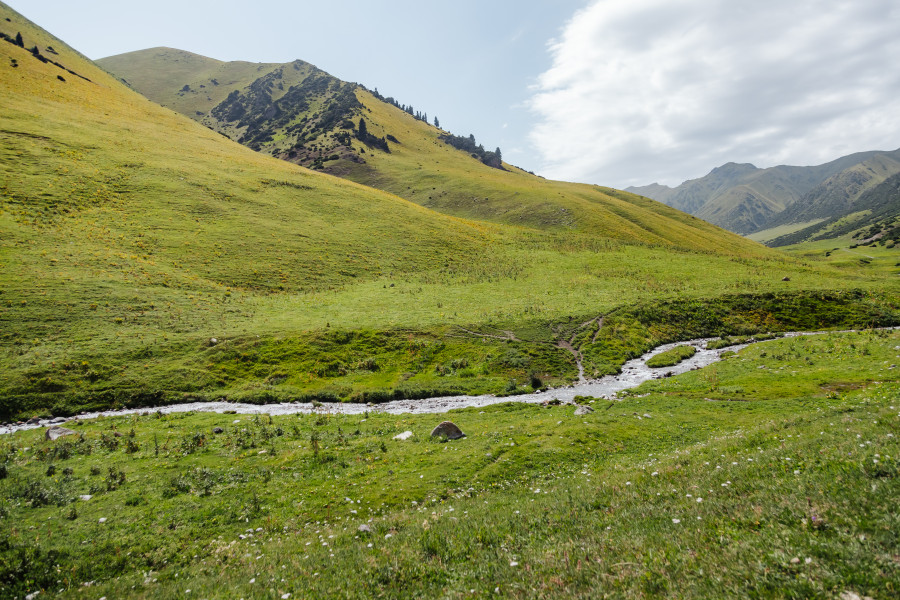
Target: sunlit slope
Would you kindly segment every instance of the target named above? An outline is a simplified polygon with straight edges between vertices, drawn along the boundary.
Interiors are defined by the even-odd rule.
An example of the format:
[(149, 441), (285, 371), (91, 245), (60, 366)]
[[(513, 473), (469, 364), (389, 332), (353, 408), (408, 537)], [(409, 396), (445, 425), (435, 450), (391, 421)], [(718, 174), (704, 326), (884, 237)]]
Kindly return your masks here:
[[(0, 44), (0, 92), (2, 99), (4, 227), (14, 231), (49, 235), (79, 227), (78, 243), (130, 254), (124, 261), (147, 261), (148, 281), (184, 276), (205, 278), (218, 284), (260, 288), (311, 289), (393, 271), (421, 270), (451, 255), (462, 257), (478, 248), (476, 229), (391, 196), (259, 155), (135, 94), (41, 31), (8, 21), (2, 28), (23, 35), (26, 47), (55, 47), (58, 61), (92, 81), (81, 79), (35, 59), (29, 51), (9, 43)], [(64, 82), (57, 79), (59, 73), (68, 76)]]
[(760, 253), (757, 245), (691, 216), (644, 197), (604, 187), (546, 180), (506, 164), (503, 170), (492, 168), (441, 141), (441, 131), (377, 99), (362, 89), (357, 94), (365, 107), (363, 117), (372, 120), (368, 130), (377, 136), (393, 134), (400, 142), (392, 145), (390, 154), (370, 149), (365, 155), (366, 164), (347, 163), (333, 168), (336, 172), (363, 183), (389, 191), (439, 211), (459, 216), (538, 228), (584, 233), (621, 240), (727, 253)]
[[(466, 218), (561, 232), (578, 232), (630, 242), (655, 244), (695, 250), (744, 254), (766, 253), (761, 247), (675, 210), (638, 196), (595, 186), (549, 181), (506, 164), (498, 170), (440, 140), (443, 131), (378, 98), (360, 86), (345, 83), (302, 61), (279, 65), (223, 62), (179, 50), (154, 48), (102, 59), (99, 63), (122, 78), (151, 99), (179, 111), (258, 151), (315, 168), (390, 192), (437, 211)], [(359, 121), (364, 119), (369, 134), (386, 141), (388, 151), (359, 139)]]

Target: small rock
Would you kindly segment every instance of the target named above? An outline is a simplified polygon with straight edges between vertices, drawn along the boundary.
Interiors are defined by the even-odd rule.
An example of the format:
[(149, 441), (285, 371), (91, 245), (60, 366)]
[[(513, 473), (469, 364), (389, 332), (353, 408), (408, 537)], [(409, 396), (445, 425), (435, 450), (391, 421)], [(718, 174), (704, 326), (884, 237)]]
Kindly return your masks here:
[(83, 501), (89, 501), (92, 497), (92, 495), (86, 494), (78, 496), (80, 497), (78, 498)]
[(848, 590), (843, 592), (842, 592), (840, 596), (840, 600), (872, 600), (872, 598), (867, 596), (864, 597), (853, 591)]
[(221, 427), (216, 427), (213, 429), (213, 433), (216, 434), (220, 434), (224, 432), (224, 429)]
[(462, 438), (467, 436), (455, 424), (449, 421), (444, 421), (437, 426), (431, 433), (431, 437), (445, 437), (449, 440), (453, 440)]
[(800, 559), (796, 557), (795, 557), (791, 559), (790, 563), (793, 565), (799, 564), (800, 563)]
[(358, 527), (357, 531), (361, 533), (372, 533), (372, 531), (371, 527), (367, 524), (363, 524)]
[(45, 439), (50, 440), (55, 440), (61, 437), (72, 435), (76, 435), (78, 433), (76, 431), (65, 428), (58, 426), (54, 426), (47, 429), (45, 433)]
[(399, 440), (404, 441), (409, 439), (413, 434), (414, 433), (410, 431), (406, 431), (393, 437), (394, 440)]
[(101, 523), (101, 524), (106, 522), (107, 520), (107, 518), (103, 517), (105, 518), (100, 518), (99, 517), (98, 522)]
[(644, 415), (643, 413), (643, 417), (646, 418), (652, 418), (650, 414), (645, 413)]
[(791, 281), (790, 278), (791, 277), (786, 277), (782, 278), (783, 283), (784, 282), (788, 282)]
[(39, 418), (41, 417), (34, 416), (26, 421), (26, 424), (32, 425), (39, 424), (41, 419)]
[(579, 406), (574, 413), (575, 416), (583, 416), (595, 412), (592, 408), (588, 406)]

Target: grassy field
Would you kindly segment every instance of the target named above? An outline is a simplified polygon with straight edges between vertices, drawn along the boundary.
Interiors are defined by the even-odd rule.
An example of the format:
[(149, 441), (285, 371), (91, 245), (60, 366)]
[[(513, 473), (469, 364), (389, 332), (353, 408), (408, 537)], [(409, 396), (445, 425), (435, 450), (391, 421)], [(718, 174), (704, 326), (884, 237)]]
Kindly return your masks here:
[[(900, 582), (896, 515), (900, 382), (900, 333), (867, 332), (782, 339), (761, 343), (706, 369), (647, 383), (617, 402), (595, 401), (593, 414), (574, 418), (572, 406), (547, 407), (509, 404), (448, 414), (469, 437), (444, 444), (430, 439), (429, 431), (444, 417), (389, 415), (261, 417), (211, 414), (143, 415), (69, 424), (79, 435), (47, 443), (36, 430), (3, 439), (1, 583), (5, 597), (43, 590), (67, 597), (335, 597), (836, 597), (847, 590), (876, 598), (893, 598)], [(392, 439), (407, 429), (414, 434), (407, 442)]]

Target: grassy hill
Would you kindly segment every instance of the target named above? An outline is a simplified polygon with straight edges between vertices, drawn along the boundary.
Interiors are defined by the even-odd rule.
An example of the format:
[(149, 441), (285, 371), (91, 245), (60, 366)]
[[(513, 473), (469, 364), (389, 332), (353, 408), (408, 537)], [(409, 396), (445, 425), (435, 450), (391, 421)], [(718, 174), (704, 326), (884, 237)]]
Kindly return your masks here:
[[(366, 148), (366, 163), (349, 164), (385, 174), (384, 187), (423, 196), (434, 172), (458, 190), (439, 197), (444, 211), (482, 215), (495, 223), (452, 217), (389, 194), (256, 153), (197, 123), (140, 97), (73, 50), (4, 6), (0, 31), (0, 134), (3, 138), (0, 177), (0, 417), (46, 413), (69, 414), (82, 408), (148, 404), (221, 397), (259, 402), (295, 399), (374, 400), (450, 393), (515, 392), (576, 379), (580, 359), (589, 375), (610, 372), (635, 353), (678, 336), (798, 325), (800, 315), (830, 325), (879, 322), (891, 309), (882, 274), (850, 273), (795, 260), (646, 199), (598, 187), (544, 181), (524, 173), (494, 169), (437, 140), (438, 131), (358, 89), (353, 93), (372, 105), (371, 131), (388, 126), (401, 140), (389, 154)], [(408, 165), (428, 154), (448, 158), (409, 176)], [(496, 199), (457, 207), (452, 199), (475, 194)], [(801, 305), (805, 314), (792, 316), (778, 307)], [(696, 314), (717, 314), (715, 320), (691, 321)], [(876, 292), (843, 293), (853, 287)]]
[[(626, 240), (718, 251), (754, 251), (737, 237), (723, 237), (721, 231), (675, 211), (633, 195), (597, 186), (548, 181), (506, 164), (498, 170), (440, 140), (447, 133), (405, 112), (391, 102), (356, 85), (343, 82), (302, 61), (282, 64), (225, 63), (176, 49), (155, 48), (102, 59), (98, 62), (154, 101), (174, 109), (254, 149), (381, 189), (441, 212), (465, 218), (568, 232), (574, 231)], [(375, 140), (384, 140), (388, 151), (359, 139), (359, 119), (365, 120), (368, 134)]]

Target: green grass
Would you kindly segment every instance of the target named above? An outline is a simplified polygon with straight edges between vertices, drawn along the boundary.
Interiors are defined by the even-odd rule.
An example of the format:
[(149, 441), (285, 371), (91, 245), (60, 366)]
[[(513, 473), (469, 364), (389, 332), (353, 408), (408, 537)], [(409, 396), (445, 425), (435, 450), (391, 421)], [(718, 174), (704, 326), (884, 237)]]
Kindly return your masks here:
[(749, 234), (744, 237), (762, 243), (768, 242), (781, 236), (796, 232), (816, 224), (825, 220), (824, 218), (807, 222), (797, 223), (793, 223), (779, 226)]
[(725, 336), (719, 339), (706, 342), (706, 349), (719, 349), (752, 342), (766, 341), (780, 337), (780, 334), (772, 333), (764, 333), (758, 335), (736, 336)]
[[(428, 440), (429, 429), (446, 417), (398, 415), (256, 417), (244, 415), (187, 414), (120, 417), (73, 424), (80, 435), (46, 443), (37, 430), (3, 439), (5, 478), (0, 481), (4, 530), (0, 576), (5, 595), (62, 590), (63, 597), (168, 597), (190, 595), (257, 598), (282, 596), (404, 597), (451, 596), (558, 597), (675, 595), (679, 597), (833, 597), (847, 590), (878, 598), (891, 596), (898, 583), (896, 520), (892, 506), (898, 490), (898, 369), (900, 333), (868, 332), (773, 340), (750, 348), (710, 368), (647, 383), (619, 402), (594, 402), (595, 413), (574, 418), (572, 407), (542, 407), (510, 404), (448, 414), (469, 437), (444, 444)], [(405, 443), (391, 438), (407, 429), (415, 435)], [(365, 522), (373, 532), (356, 531)]]
[(681, 345), (656, 355), (646, 361), (647, 367), (655, 368), (673, 366), (678, 364), (685, 360), (694, 356), (697, 351), (695, 347), (687, 345)]

